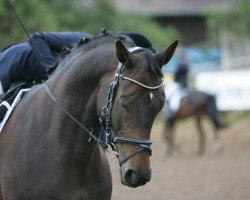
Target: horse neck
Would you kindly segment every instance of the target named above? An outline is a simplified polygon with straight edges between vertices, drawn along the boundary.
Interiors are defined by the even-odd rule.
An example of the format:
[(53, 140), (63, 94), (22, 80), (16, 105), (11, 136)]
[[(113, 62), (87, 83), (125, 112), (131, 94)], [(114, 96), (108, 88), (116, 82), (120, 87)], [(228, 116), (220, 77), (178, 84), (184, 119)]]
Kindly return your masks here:
[[(95, 132), (99, 132), (100, 128), (99, 121), (97, 114), (97, 98), (98, 92), (100, 85), (101, 79), (110, 75), (113, 77), (113, 73), (115, 70), (111, 67), (116, 65), (114, 65), (112, 60), (116, 60), (112, 57), (114, 56), (105, 57), (105, 55), (101, 56), (104, 58), (97, 59), (93, 59), (93, 55), (91, 53), (88, 55), (79, 56), (70, 66), (63, 69), (59, 71), (52, 79), (48, 81), (49, 88), (58, 101), (62, 104), (65, 109), (80, 121), (86, 125), (89, 130), (93, 128)], [(68, 117), (65, 113), (61, 113), (61, 119)], [(102, 52), (101, 47), (99, 52)]]

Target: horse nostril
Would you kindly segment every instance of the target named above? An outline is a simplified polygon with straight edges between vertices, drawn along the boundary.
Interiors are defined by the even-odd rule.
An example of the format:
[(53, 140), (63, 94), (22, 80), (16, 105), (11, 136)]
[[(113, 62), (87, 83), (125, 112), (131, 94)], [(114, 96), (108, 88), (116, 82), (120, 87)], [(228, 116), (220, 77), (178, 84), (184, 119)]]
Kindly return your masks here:
[(134, 170), (130, 169), (128, 170), (127, 170), (125, 174), (125, 178), (128, 183), (132, 185), (135, 185), (137, 181), (136, 178), (136, 174)]
[(133, 187), (137, 187), (143, 185), (151, 179), (151, 173), (149, 171), (145, 172), (146, 171), (140, 171), (138, 172), (134, 170), (130, 169), (128, 169), (125, 174), (125, 179), (128, 184), (129, 182), (129, 185)]

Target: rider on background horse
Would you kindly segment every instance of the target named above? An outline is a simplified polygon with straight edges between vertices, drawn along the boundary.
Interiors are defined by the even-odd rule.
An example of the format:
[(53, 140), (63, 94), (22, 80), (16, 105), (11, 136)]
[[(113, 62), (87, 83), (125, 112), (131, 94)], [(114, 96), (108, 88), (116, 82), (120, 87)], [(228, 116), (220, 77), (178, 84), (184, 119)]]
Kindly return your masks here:
[(189, 67), (186, 60), (184, 53), (183, 51), (179, 56), (178, 65), (177, 63), (177, 68), (174, 74), (174, 81), (178, 83), (179, 83), (182, 88), (187, 88), (188, 86), (188, 79), (189, 71)]
[(163, 110), (164, 114), (163, 115), (168, 118), (171, 118), (175, 113), (178, 109), (180, 105), (180, 101), (182, 97), (186, 96), (188, 93), (188, 83), (189, 67), (183, 50), (181, 49), (179, 52), (178, 58), (178, 62), (176, 68), (176, 69), (173, 75), (174, 77), (173, 79), (174, 81), (168, 84), (165, 88), (166, 100), (165, 105)]
[(219, 111), (217, 107), (216, 101), (216, 97), (212, 94), (206, 93), (201, 91), (197, 91), (192, 89), (190, 90), (188, 86), (189, 72), (189, 68), (185, 58), (184, 52), (181, 48), (181, 51), (179, 51), (177, 68), (174, 74), (174, 81), (166, 85), (165, 90), (166, 97), (164, 106), (162, 114), (162, 119), (164, 123), (164, 133), (166, 136), (168, 147), (168, 154), (170, 155), (174, 148), (174, 139), (173, 132), (174, 126), (179, 119), (182, 119), (193, 116), (196, 120), (196, 124), (199, 135), (199, 149), (198, 153), (200, 154), (204, 153), (205, 145), (205, 141), (204, 132), (201, 123), (201, 116), (207, 116), (210, 120), (214, 127), (214, 141), (217, 146), (219, 140), (218, 130), (228, 126), (220, 120), (219, 115)]

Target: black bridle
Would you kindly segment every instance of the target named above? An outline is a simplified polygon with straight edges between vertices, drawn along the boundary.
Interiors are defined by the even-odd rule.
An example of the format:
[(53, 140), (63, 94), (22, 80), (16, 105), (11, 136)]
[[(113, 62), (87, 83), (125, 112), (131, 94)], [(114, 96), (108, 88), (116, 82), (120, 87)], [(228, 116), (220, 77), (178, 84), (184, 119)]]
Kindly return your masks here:
[[(111, 129), (115, 130), (111, 120), (112, 110), (113, 105), (115, 96), (119, 85), (119, 80), (124, 79), (130, 81), (142, 87), (147, 89), (152, 90), (160, 88), (163, 84), (163, 83), (157, 86), (151, 87), (143, 84), (131, 78), (122, 75), (122, 68), (123, 66), (120, 62), (117, 69), (117, 73), (115, 75), (115, 79), (110, 85), (108, 92), (108, 97), (106, 105), (103, 107), (102, 114), (100, 119), (100, 123), (106, 133), (108, 140), (109, 145), (111, 146), (117, 157), (118, 157), (118, 150), (116, 146), (117, 143), (121, 143), (135, 145), (139, 147), (139, 148), (128, 155), (124, 158), (119, 161), (120, 166), (124, 163), (129, 159), (139, 153), (143, 151), (147, 151), (150, 155), (152, 154), (152, 150), (150, 147), (151, 143), (152, 145), (152, 140), (148, 139), (141, 139), (128, 137), (118, 136), (112, 136), (111, 131)], [(144, 49), (139, 47), (135, 47), (128, 50), (131, 52), (136, 52), (146, 50)]]
[[(71, 114), (65, 108), (56, 98), (52, 93), (49, 88), (46, 82), (44, 83), (46, 91), (49, 96), (67, 116), (70, 118), (84, 130), (89, 137), (89, 141), (92, 139), (100, 144), (103, 148), (107, 149), (109, 144), (117, 157), (119, 157), (118, 152), (116, 145), (117, 143), (121, 143), (135, 145), (139, 147), (139, 148), (128, 155), (124, 158), (119, 161), (120, 167), (129, 159), (139, 153), (143, 151), (147, 151), (151, 155), (153, 150), (149, 147), (152, 143), (152, 140), (148, 139), (141, 139), (128, 137), (118, 136), (112, 136), (111, 132), (111, 128), (115, 129), (111, 122), (112, 106), (113, 108), (114, 99), (119, 85), (119, 81), (122, 79), (129, 81), (142, 87), (150, 90), (154, 90), (159, 88), (163, 85), (163, 81), (160, 85), (151, 87), (137, 81), (131, 78), (122, 75), (121, 73), (123, 65), (119, 63), (115, 77), (115, 79), (110, 85), (108, 92), (107, 104), (103, 107), (102, 114), (99, 120), (102, 127), (102, 131), (104, 131), (108, 140), (107, 142), (100, 139), (93, 134), (93, 132), (88, 129)], [(134, 47), (129, 49), (130, 52), (136, 52), (146, 50), (140, 47)]]

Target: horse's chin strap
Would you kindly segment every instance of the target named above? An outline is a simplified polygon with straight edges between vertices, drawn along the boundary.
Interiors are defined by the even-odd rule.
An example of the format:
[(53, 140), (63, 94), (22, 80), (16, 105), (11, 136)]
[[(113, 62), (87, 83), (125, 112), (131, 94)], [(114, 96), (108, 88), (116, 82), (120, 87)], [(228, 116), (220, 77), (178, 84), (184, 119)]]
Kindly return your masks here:
[[(123, 79), (129, 81), (142, 87), (149, 90), (154, 90), (160, 88), (163, 84), (163, 82), (160, 84), (156, 86), (148, 86), (138, 81), (128, 77), (122, 75), (121, 71), (123, 66), (122, 63), (119, 63), (117, 68), (117, 72), (115, 76), (115, 80), (111, 83), (108, 92), (108, 97), (106, 106), (104, 106), (102, 111), (102, 115), (100, 119), (100, 123), (105, 131), (108, 139), (108, 142), (112, 149), (115, 153), (117, 157), (119, 157), (118, 150), (116, 146), (117, 143), (122, 143), (134, 145), (139, 146), (139, 148), (128, 155), (119, 161), (120, 166), (124, 164), (127, 160), (139, 153), (143, 151), (147, 151), (151, 156), (152, 152), (150, 145), (152, 144), (152, 140), (148, 139), (142, 139), (126, 137), (118, 136), (114, 136), (112, 137), (110, 128), (113, 127), (114, 130), (114, 127), (111, 122), (111, 117), (113, 104), (117, 89), (119, 85), (119, 80)], [(129, 49), (130, 52), (136, 52), (144, 50), (143, 48), (139, 47), (134, 47)]]
[(119, 164), (121, 166), (129, 159), (139, 153), (143, 151), (148, 151), (151, 156), (152, 154), (152, 148), (151, 150), (150, 146), (153, 142), (152, 140), (148, 139), (143, 139), (133, 138), (120, 136), (116, 136), (112, 138), (113, 145), (114, 144), (119, 143), (123, 143), (127, 144), (136, 145), (140, 147), (136, 150), (132, 152), (128, 155), (122, 159), (120, 159)]

